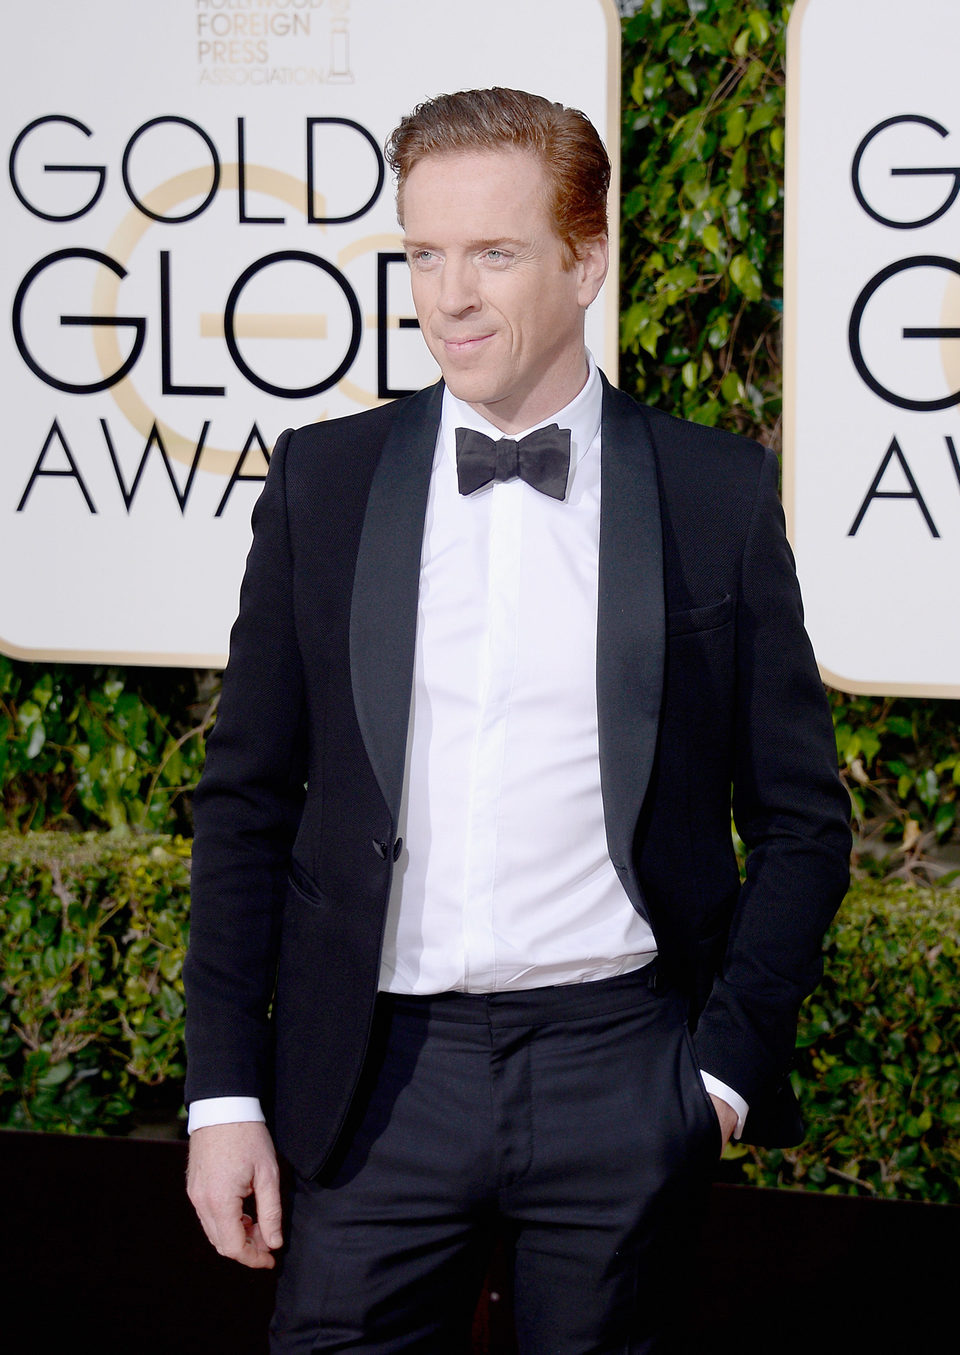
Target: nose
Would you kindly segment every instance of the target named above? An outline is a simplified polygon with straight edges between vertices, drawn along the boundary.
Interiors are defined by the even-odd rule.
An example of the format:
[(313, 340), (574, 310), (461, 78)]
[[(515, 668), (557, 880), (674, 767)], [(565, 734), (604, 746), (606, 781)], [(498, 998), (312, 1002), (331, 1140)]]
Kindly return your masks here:
[(449, 316), (458, 316), (477, 308), (480, 304), (478, 295), (474, 270), (469, 260), (461, 260), (448, 257), (444, 262), (441, 273), (438, 304), (440, 310)]

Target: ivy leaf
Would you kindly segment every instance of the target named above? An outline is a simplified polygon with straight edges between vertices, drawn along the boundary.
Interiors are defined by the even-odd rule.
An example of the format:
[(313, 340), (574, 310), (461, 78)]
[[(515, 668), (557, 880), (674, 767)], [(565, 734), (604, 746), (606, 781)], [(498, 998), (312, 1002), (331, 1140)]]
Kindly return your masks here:
[(742, 106), (736, 106), (725, 116), (725, 132), (721, 144), (726, 147), (735, 148), (741, 146), (747, 127), (747, 112)]
[(746, 254), (740, 252), (731, 260), (728, 271), (731, 279), (748, 300), (757, 301), (761, 299), (763, 294), (763, 289), (761, 277), (755, 266)]
[(56, 1087), (68, 1079), (73, 1071), (73, 1066), (68, 1059), (63, 1061), (51, 1064), (43, 1074), (37, 1078), (37, 1085), (46, 1088)]
[(747, 22), (758, 45), (762, 46), (767, 43), (770, 37), (770, 28), (767, 16), (758, 10), (752, 10), (747, 17)]
[(634, 104), (638, 105), (643, 104), (645, 100), (644, 91), (644, 69), (643, 65), (638, 65), (634, 69), (630, 87), (630, 96)]
[(731, 371), (726, 374), (721, 383), (721, 393), (726, 403), (731, 405), (741, 403), (745, 396), (745, 388), (742, 380), (736, 372)]
[(718, 229), (713, 223), (705, 227), (702, 233), (702, 239), (705, 247), (713, 253), (716, 254), (720, 252), (722, 247), (722, 238)]
[(696, 77), (692, 71), (682, 67), (675, 70), (675, 77), (676, 81), (684, 91), (692, 98), (697, 98), (699, 95), (699, 86)]
[(748, 135), (767, 127), (779, 117), (782, 116), (782, 110), (771, 101), (759, 104), (752, 110), (746, 129)]

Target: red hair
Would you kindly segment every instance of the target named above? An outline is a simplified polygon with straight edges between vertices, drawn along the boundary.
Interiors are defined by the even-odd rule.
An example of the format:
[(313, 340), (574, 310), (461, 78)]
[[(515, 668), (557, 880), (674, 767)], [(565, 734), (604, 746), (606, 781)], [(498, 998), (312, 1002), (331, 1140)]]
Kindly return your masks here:
[(396, 174), (398, 215), (402, 225), (404, 182), (414, 166), (428, 155), (513, 149), (534, 153), (542, 164), (548, 184), (547, 207), (564, 248), (565, 262), (569, 268), (589, 242), (608, 235), (607, 198), (610, 180), (610, 162), (596, 129), (582, 112), (520, 90), (493, 88), (438, 96), (423, 103), (401, 121), (386, 143), (386, 160)]

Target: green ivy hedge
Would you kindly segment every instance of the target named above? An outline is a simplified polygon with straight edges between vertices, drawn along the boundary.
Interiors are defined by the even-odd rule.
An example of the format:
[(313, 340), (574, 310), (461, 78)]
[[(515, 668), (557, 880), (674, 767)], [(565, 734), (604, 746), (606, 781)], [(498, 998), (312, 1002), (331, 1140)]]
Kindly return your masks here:
[(141, 1115), (161, 1107), (175, 1114), (182, 1098), (184, 1006), (180, 978), (187, 937), (189, 896), (189, 845), (178, 839), (89, 834), (37, 833), (23, 837), (0, 833), (0, 904), (3, 920), (0, 1014), (0, 1124), (14, 1128), (87, 1133), (124, 1132)]
[[(187, 935), (189, 843), (167, 837), (40, 834), (0, 836), (0, 904), (4, 920), (0, 1014), (0, 1126), (65, 1132), (120, 1133), (161, 1112), (174, 1121), (183, 1091), (183, 1002), (180, 977)], [(723, 1171), (749, 1183), (960, 1203), (960, 892), (874, 884), (855, 888), (828, 937), (826, 980), (803, 1010), (796, 1083), (810, 1131), (802, 1148), (778, 1152), (731, 1146)]]
[(873, 883), (854, 886), (828, 936), (825, 979), (803, 1008), (794, 1083), (809, 1130), (803, 1146), (783, 1151), (757, 1150), (736, 1145), (727, 1152), (746, 1180), (757, 1185), (806, 1187), (830, 1192), (960, 1203), (960, 891)]
[(780, 413), (784, 143), (785, 6), (754, 0), (648, 0), (622, 26), (621, 255), (621, 383), (648, 401), (712, 426), (719, 422), (778, 445)]
[(137, 668), (131, 669), (21, 663), (0, 655), (0, 801), (6, 826), (25, 832), (42, 828), (130, 828), (177, 833), (190, 831), (189, 799), (203, 766), (204, 736), (214, 720), (219, 682), (216, 674), (186, 670)]

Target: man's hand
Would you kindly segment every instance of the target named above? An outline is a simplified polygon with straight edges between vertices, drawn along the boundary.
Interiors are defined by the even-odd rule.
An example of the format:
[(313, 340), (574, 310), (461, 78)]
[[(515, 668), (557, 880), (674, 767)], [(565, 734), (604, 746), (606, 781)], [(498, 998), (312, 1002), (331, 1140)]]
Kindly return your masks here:
[(728, 1103), (710, 1092), (710, 1098), (716, 1112), (720, 1125), (722, 1136), (722, 1142), (721, 1153), (725, 1148), (737, 1125), (737, 1113)]
[[(220, 1254), (253, 1268), (272, 1268), (275, 1263), (272, 1251), (282, 1246), (279, 1174), (275, 1151), (269, 1132), (261, 1121), (205, 1126), (194, 1131), (190, 1140), (187, 1192), (209, 1240)], [(252, 1195), (255, 1200), (257, 1219), (255, 1223), (243, 1210), (243, 1201)]]

